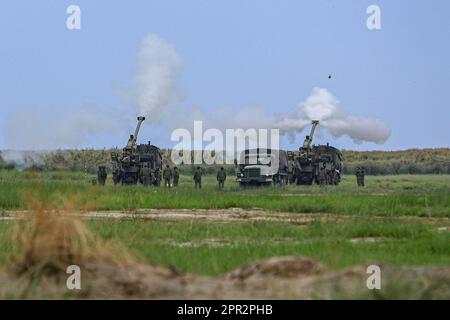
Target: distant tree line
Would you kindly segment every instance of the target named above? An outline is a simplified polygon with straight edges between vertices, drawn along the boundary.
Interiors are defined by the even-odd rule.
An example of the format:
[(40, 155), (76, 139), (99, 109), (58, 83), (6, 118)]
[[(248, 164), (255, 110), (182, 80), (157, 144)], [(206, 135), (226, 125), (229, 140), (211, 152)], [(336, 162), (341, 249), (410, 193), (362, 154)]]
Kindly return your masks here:
[(0, 152), (0, 169), (8, 170), (12, 170), (16, 169), (16, 163), (12, 162), (8, 162), (4, 160)]
[[(343, 174), (354, 174), (357, 166), (364, 166), (366, 174), (371, 175), (416, 174), (450, 174), (450, 148), (442, 148), (440, 149), (416, 149), (401, 151), (342, 151), (343, 155)], [(78, 171), (90, 173), (96, 173), (99, 165), (105, 165), (108, 171), (111, 171), (111, 163), (110, 152), (119, 150), (102, 150), (87, 149), (83, 150), (59, 150), (48, 153), (38, 153), (26, 154), (21, 161), (17, 162), (9, 161), (5, 161), (0, 152), (0, 169), (21, 169), (41, 171), (46, 170), (63, 170)], [(235, 167), (231, 164), (217, 165), (209, 165), (203, 164), (199, 166), (203, 169), (205, 174), (215, 174), (219, 168), (223, 166), (229, 175), (234, 175), (235, 171)], [(192, 174), (198, 165), (186, 164), (178, 166), (182, 174)], [(163, 158), (164, 163), (172, 165), (170, 158), (170, 150), (162, 150)]]
[(343, 169), (343, 174), (354, 174), (357, 166), (364, 166), (366, 175), (385, 175), (408, 174), (450, 174), (450, 163), (430, 161), (418, 162), (400, 161), (392, 160), (390, 161), (375, 161), (353, 162), (344, 162)]
[(410, 174), (450, 174), (450, 148), (428, 148), (426, 149), (412, 149), (400, 151), (353, 151), (343, 150), (344, 166), (343, 168), (344, 174), (354, 174), (356, 167), (362, 164), (365, 168), (365, 172), (370, 175)]

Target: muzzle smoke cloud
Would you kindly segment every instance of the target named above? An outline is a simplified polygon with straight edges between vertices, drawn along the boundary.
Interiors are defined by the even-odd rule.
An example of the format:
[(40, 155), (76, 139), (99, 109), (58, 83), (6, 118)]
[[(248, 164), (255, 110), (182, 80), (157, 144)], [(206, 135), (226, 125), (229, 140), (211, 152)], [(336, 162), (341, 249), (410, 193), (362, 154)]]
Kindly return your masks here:
[(252, 107), (235, 110), (230, 107), (215, 108), (213, 117), (199, 108), (191, 107), (182, 109), (179, 105), (180, 101), (177, 91), (178, 78), (182, 68), (182, 61), (174, 46), (159, 38), (155, 35), (149, 35), (144, 40), (138, 54), (137, 72), (135, 76), (135, 86), (133, 90), (134, 104), (140, 113), (151, 119), (158, 119), (162, 125), (170, 128), (190, 126), (194, 120), (202, 120), (207, 126), (221, 129), (230, 128), (279, 128), (281, 132), (293, 138), (305, 128), (311, 124), (311, 120), (319, 120), (321, 128), (327, 128), (334, 137), (348, 136), (356, 143), (369, 142), (384, 143), (390, 135), (390, 131), (381, 120), (350, 115), (343, 110), (338, 99), (325, 88), (314, 88), (311, 94), (304, 102), (300, 103), (298, 110), (293, 113), (275, 116), (266, 114), (262, 108)]
[(347, 136), (357, 143), (366, 142), (384, 143), (391, 132), (381, 120), (351, 115), (344, 111), (338, 99), (325, 88), (314, 88), (310, 96), (292, 113), (279, 115), (269, 114), (261, 107), (252, 107), (236, 110), (230, 107), (214, 108), (213, 112), (207, 112), (197, 107), (182, 107), (183, 97), (179, 88), (178, 81), (183, 65), (182, 60), (174, 46), (153, 34), (145, 37), (137, 54), (136, 68), (131, 88), (127, 89), (125, 95), (128, 106), (119, 112), (111, 110), (106, 113), (93, 108), (80, 108), (70, 111), (55, 108), (23, 109), (12, 113), (5, 127), (5, 135), (8, 149), (49, 149), (83, 147), (89, 141), (100, 135), (120, 131), (126, 131), (128, 126), (124, 120), (130, 120), (139, 115), (147, 116), (144, 124), (170, 129), (179, 128), (190, 128), (195, 120), (202, 120), (206, 127), (222, 129), (231, 128), (279, 128), (281, 133), (294, 138), (315, 119), (320, 121), (319, 127), (325, 128), (335, 137)]
[(188, 127), (196, 120), (202, 120), (206, 126), (222, 129), (229, 128), (279, 128), (281, 133), (286, 134), (293, 138), (305, 128), (311, 124), (311, 120), (319, 120), (321, 128), (327, 128), (334, 137), (349, 136), (355, 143), (372, 142), (380, 144), (385, 142), (390, 135), (390, 131), (381, 120), (351, 115), (344, 111), (338, 99), (325, 88), (314, 88), (310, 96), (293, 113), (275, 116), (266, 114), (262, 108), (252, 107), (235, 110), (230, 107), (215, 108), (213, 116), (197, 107), (181, 108), (178, 90), (178, 80), (182, 67), (182, 61), (174, 46), (159, 38), (155, 35), (149, 35), (144, 40), (137, 56), (137, 69), (135, 77), (135, 86), (133, 90), (134, 104), (138, 111), (150, 119), (157, 119), (163, 125), (169, 128)]
[(49, 150), (61, 148), (75, 148), (85, 146), (91, 137), (124, 129), (118, 113), (112, 111), (107, 115), (94, 108), (88, 108), (84, 107), (73, 110), (62, 110), (64, 108), (48, 107), (46, 108), (26, 108), (17, 110), (10, 114), (5, 127), (5, 133), (7, 148), (25, 150)]
[(296, 133), (301, 132), (305, 127), (310, 125), (312, 120), (319, 120), (319, 126), (329, 129), (330, 133), (335, 137), (348, 136), (356, 143), (362, 143), (363, 141), (381, 144), (385, 142), (390, 136), (390, 131), (382, 121), (378, 119), (374, 119), (351, 115), (345, 112), (342, 108), (339, 100), (330, 92), (326, 88), (315, 88), (313, 89), (311, 94), (304, 102), (300, 103), (298, 110), (290, 115), (284, 115), (277, 122), (276, 127), (280, 128), (281, 132), (286, 133), (292, 136)]
[(166, 107), (171, 105), (176, 106), (180, 96), (176, 95), (178, 80), (182, 67), (182, 61), (174, 46), (155, 35), (151, 34), (144, 39), (137, 55), (137, 69), (134, 78), (134, 87), (131, 92), (132, 100), (132, 104), (138, 109), (138, 115), (146, 116), (150, 121), (158, 120), (164, 113)]

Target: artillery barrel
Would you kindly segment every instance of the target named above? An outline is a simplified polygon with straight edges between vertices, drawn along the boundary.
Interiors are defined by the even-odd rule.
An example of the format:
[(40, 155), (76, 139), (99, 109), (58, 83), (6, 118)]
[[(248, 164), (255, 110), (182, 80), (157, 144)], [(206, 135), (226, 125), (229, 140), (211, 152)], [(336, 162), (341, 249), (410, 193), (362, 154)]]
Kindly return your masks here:
[(145, 119), (145, 117), (141, 116), (139, 117), (137, 117), (138, 122), (135, 131), (134, 135), (131, 136), (127, 144), (127, 148), (129, 148), (133, 147), (136, 143), (140, 128), (142, 123)]
[(134, 136), (135, 142), (136, 142), (140, 129), (140, 127), (142, 123), (145, 119), (145, 117), (139, 117), (137, 118), (138, 122), (135, 132)]
[(303, 148), (308, 149), (311, 147), (312, 142), (315, 130), (319, 122), (318, 120), (312, 120), (312, 125), (310, 135), (306, 137), (303, 144)]

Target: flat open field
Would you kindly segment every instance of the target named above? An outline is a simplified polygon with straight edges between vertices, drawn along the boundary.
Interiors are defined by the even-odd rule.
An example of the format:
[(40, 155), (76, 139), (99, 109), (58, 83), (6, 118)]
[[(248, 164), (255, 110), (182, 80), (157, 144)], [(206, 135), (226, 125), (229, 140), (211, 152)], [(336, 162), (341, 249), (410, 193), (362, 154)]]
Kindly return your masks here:
[(234, 177), (228, 177), (224, 191), (218, 190), (214, 176), (206, 176), (203, 180), (203, 187), (200, 191), (194, 189), (192, 177), (182, 176), (179, 187), (175, 189), (155, 188), (147, 188), (140, 185), (134, 186), (113, 186), (110, 177), (106, 187), (92, 186), (90, 182), (94, 176), (80, 173), (59, 171), (34, 173), (11, 171), (0, 171), (0, 210), (21, 210), (27, 208), (27, 203), (24, 199), (24, 194), (29, 193), (39, 194), (56, 202), (76, 198), (76, 206), (81, 209), (86, 208), (94, 210), (132, 210), (142, 208), (163, 208), (178, 209), (194, 208), (212, 209), (237, 207), (246, 209), (259, 208), (276, 211), (306, 213), (327, 213), (376, 216), (394, 216), (450, 217), (449, 195), (450, 183), (450, 175), (408, 175), (386, 176), (366, 176), (366, 188), (357, 188), (354, 176), (344, 176), (343, 181), (339, 186), (330, 186), (322, 188), (318, 186), (288, 186), (284, 188), (261, 188), (241, 189), (234, 183)]
[(105, 187), (90, 185), (93, 176), (69, 172), (34, 172), (0, 171), (0, 266), (8, 266), (13, 255), (19, 255), (22, 249), (14, 236), (14, 226), (31, 212), (33, 200), (52, 208), (67, 208), (81, 217), (98, 240), (119, 242), (139, 263), (151, 263), (169, 269), (178, 274), (188, 273), (203, 276), (222, 277), (251, 262), (272, 257), (285, 256), (307, 256), (335, 271), (370, 263), (394, 265), (400, 267), (423, 266), (446, 268), (450, 267), (450, 175), (422, 175), (366, 176), (366, 188), (357, 188), (354, 176), (345, 176), (341, 185), (325, 188), (300, 186), (253, 188), (242, 189), (234, 184), (233, 177), (229, 177), (224, 190), (218, 190), (213, 176), (205, 176), (202, 190), (194, 190), (192, 177), (182, 176), (180, 187), (168, 189), (138, 186), (112, 186), (110, 179)]

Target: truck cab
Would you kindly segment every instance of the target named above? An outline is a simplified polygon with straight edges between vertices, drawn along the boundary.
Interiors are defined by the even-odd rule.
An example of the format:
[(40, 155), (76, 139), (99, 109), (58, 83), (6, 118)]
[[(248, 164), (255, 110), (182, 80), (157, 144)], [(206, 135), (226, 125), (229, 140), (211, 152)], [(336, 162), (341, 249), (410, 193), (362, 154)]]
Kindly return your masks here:
[(282, 150), (262, 149), (247, 149), (242, 151), (237, 162), (237, 176), (236, 180), (241, 186), (254, 185), (264, 185), (285, 184), (287, 180), (288, 170), (288, 160), (286, 151)]

